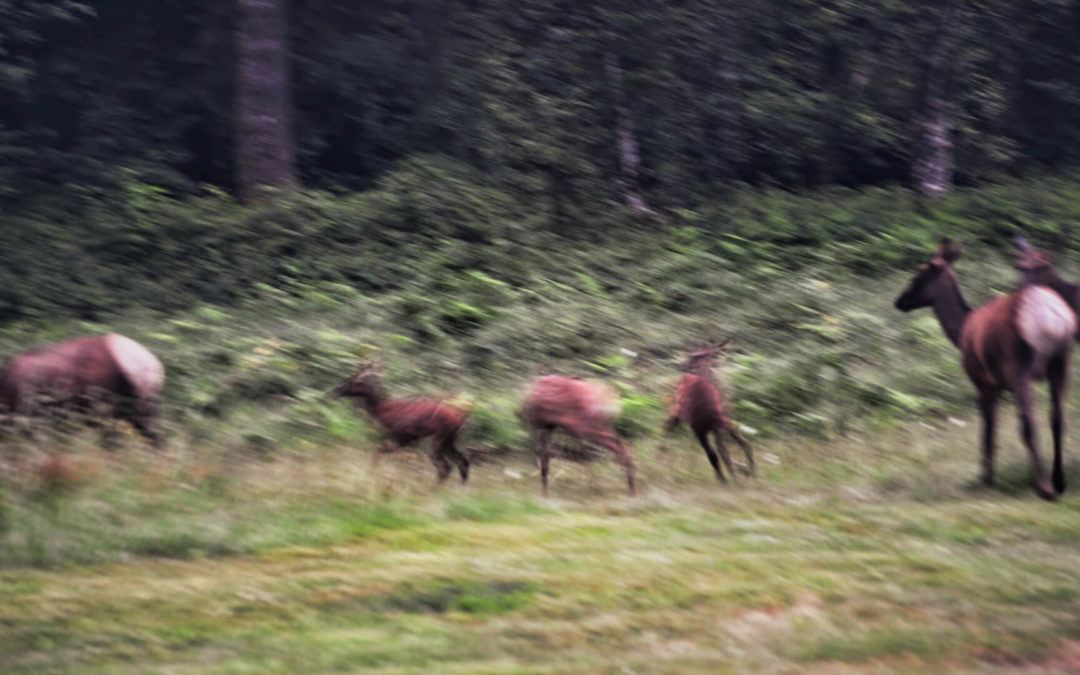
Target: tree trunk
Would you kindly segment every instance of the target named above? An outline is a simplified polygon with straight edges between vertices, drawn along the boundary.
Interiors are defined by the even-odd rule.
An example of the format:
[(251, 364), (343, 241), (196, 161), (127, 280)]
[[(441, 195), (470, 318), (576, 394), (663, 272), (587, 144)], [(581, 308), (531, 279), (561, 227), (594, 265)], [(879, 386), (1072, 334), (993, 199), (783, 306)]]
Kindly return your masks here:
[(916, 188), (923, 197), (933, 197), (952, 190), (953, 160), (952, 125), (949, 118), (947, 93), (950, 68), (959, 26), (959, 18), (962, 0), (951, 0), (943, 9), (924, 60), (924, 72), (921, 97), (915, 131), (915, 144), (913, 156), (912, 177)]
[(620, 188), (627, 206), (633, 210), (640, 212), (652, 213), (640, 192), (639, 175), (640, 159), (639, 148), (634, 132), (634, 126), (623, 83), (623, 72), (617, 52), (615, 34), (610, 30), (604, 30), (604, 62), (606, 78), (611, 94), (615, 117), (615, 139), (620, 168)]
[(237, 0), (237, 60), (236, 118), (237, 184), (241, 199), (246, 202), (256, 201), (268, 194), (265, 188), (290, 189), (296, 186), (293, 137), (291, 130), (291, 102), (288, 71), (287, 0)]
[(737, 28), (739, 9), (738, 0), (718, 0), (713, 11), (713, 72), (712, 81), (718, 105), (715, 110), (707, 111), (705, 163), (707, 177), (710, 183), (719, 186), (732, 180), (737, 174), (740, 152), (742, 115), (738, 73)]

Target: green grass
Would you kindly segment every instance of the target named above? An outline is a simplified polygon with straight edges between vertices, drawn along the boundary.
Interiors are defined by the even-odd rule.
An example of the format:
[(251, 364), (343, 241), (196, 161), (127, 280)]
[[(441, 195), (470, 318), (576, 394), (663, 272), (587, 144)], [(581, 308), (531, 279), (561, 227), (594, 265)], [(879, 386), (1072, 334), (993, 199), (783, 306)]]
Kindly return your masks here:
[[(340, 481), (345, 454), (295, 460), (280, 458), (236, 466), (228, 475), (235, 502), (213, 501), (212, 520), (195, 509), (129, 517), (127, 523), (154, 533), (127, 538), (120, 562), (86, 566), (62, 553), (66, 527), (113, 491), (152, 498), (129, 477), (144, 470), (175, 471), (166, 463), (134, 453), (113, 459), (113, 471), (63, 497), (56, 511), (39, 513), (41, 546), (58, 556), (51, 570), (12, 565), (0, 572), (0, 670), (7, 672), (289, 672), (293, 671), (590, 672), (818, 672), (846, 668), (867, 672), (985, 671), (1054, 658), (1080, 636), (1080, 503), (1071, 497), (1049, 506), (1026, 492), (974, 490), (968, 485), (976, 470), (974, 424), (897, 425), (862, 436), (805, 442), (793, 435), (757, 443), (762, 475), (727, 489), (716, 484), (704, 458), (685, 435), (673, 438), (666, 454), (639, 443), (643, 496), (628, 498), (614, 462), (556, 463), (552, 499), (541, 499), (535, 467), (514, 457), (478, 465), (472, 485), (433, 489), (428, 464), (407, 454), (390, 457), (375, 471)], [(1026, 473), (1018, 441), (1004, 434), (1001, 462), (1005, 475)], [(165, 481), (153, 493), (167, 505), (186, 489)], [(213, 536), (201, 529), (211, 523), (227, 534)], [(228, 542), (227, 550), (214, 550), (207, 541)], [(107, 551), (109, 534), (97, 538)]]

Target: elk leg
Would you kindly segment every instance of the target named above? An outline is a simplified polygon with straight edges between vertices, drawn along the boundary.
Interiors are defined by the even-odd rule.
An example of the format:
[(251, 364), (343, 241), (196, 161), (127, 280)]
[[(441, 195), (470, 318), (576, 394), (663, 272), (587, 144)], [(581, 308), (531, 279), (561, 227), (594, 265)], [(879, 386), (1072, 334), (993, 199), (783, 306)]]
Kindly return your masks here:
[(1051, 396), (1051, 425), (1054, 447), (1054, 456), (1052, 474), (1052, 483), (1057, 495), (1064, 493), (1066, 486), (1066, 482), (1063, 461), (1063, 433), (1064, 429), (1063, 408), (1064, 400), (1067, 395), (1068, 365), (1066, 358), (1059, 356), (1052, 361), (1047, 374)]
[(695, 432), (698, 441), (704, 449), (709, 461), (713, 468), (717, 478), (721, 482), (726, 483), (727, 479), (722, 472), (718, 456), (710, 446), (708, 438), (708, 432), (705, 428)]
[(548, 488), (550, 461), (551, 459), (549, 446), (550, 436), (550, 431), (546, 429), (540, 429), (535, 432), (534, 440), (541, 476), (543, 496), (547, 497), (549, 493)]
[(437, 469), (437, 484), (443, 484), (452, 471), (452, 467), (446, 455), (445, 449), (437, 446), (431, 456), (433, 462)]
[(721, 436), (722, 428), (718, 426), (714, 431), (717, 450), (727, 469), (731, 475), (733, 483), (738, 483), (738, 478), (731, 458)]
[(1023, 373), (1017, 380), (1017, 384), (1014, 392), (1021, 419), (1021, 433), (1025, 444), (1029, 452), (1032, 469), (1034, 487), (1038, 495), (1044, 499), (1053, 501), (1057, 495), (1046, 481), (1045, 472), (1037, 447), (1037, 436), (1032, 413), (1032, 403), (1031, 382), (1029, 373)]
[(618, 462), (624, 467), (627, 479), (629, 494), (632, 496), (637, 496), (635, 477), (635, 468), (633, 460), (630, 454), (618, 439), (612, 434), (606, 433), (600, 437), (601, 444), (611, 449), (615, 455)]
[(127, 419), (132, 425), (152, 446), (156, 450), (160, 450), (164, 447), (161, 435), (158, 431), (153, 423), (143, 415), (132, 415)]
[(994, 464), (995, 446), (995, 429), (998, 398), (998, 392), (994, 391), (979, 392), (979, 404), (983, 422), (982, 445), (982, 474), (981, 479), (984, 486), (992, 487), (995, 482)]
[(445, 452), (458, 468), (461, 478), (462, 484), (466, 483), (469, 475), (469, 471), (470, 463), (468, 458), (462, 453), (456, 449), (455, 443), (454, 439), (449, 439), (445, 445)]
[(729, 419), (725, 418), (722, 422), (724, 430), (739, 444), (747, 458), (749, 465), (751, 477), (756, 475), (756, 468), (752, 450), (750, 445), (739, 431), (735, 424)]

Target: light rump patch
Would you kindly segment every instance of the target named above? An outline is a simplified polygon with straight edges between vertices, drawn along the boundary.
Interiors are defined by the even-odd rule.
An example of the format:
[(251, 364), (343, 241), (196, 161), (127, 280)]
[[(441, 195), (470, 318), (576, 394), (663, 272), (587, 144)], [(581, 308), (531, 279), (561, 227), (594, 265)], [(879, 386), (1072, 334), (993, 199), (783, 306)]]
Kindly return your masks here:
[(157, 400), (163, 387), (165, 372), (163, 365), (150, 351), (130, 338), (117, 334), (108, 334), (104, 338), (107, 349), (138, 397)]
[(1077, 320), (1075, 315), (1055, 291), (1043, 286), (1029, 286), (1019, 292), (1016, 308), (1016, 323), (1020, 337), (1034, 350), (1037, 363), (1043, 364), (1050, 357), (1069, 347), (1077, 329)]

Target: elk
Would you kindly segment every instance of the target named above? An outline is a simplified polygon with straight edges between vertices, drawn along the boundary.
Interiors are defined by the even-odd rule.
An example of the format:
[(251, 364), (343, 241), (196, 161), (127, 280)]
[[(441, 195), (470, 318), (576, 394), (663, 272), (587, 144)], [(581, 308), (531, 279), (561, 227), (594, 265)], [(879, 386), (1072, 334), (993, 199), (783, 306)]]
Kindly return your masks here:
[[(1052, 266), (1052, 259), (1050, 254), (1033, 248), (1022, 235), (1017, 235), (1014, 240), (1021, 254), (1016, 265), (1022, 273), (1022, 285), (1039, 285), (1048, 287), (1055, 291), (1075, 313), (1080, 313), (1080, 285), (1063, 281)], [(1080, 331), (1076, 337), (1080, 341)]]
[(152, 353), (134, 340), (118, 334), (81, 337), (17, 355), (9, 361), (0, 377), (0, 406), (20, 415), (37, 413), (39, 396), (47, 395), (66, 405), (78, 404), (85, 405), (103, 395), (113, 418), (126, 420), (156, 447), (160, 447), (161, 439), (155, 420), (159, 401), (165, 378), (164, 367)]
[(470, 460), (456, 448), (456, 440), (468, 417), (465, 411), (437, 400), (419, 397), (392, 399), (388, 397), (374, 368), (363, 363), (354, 375), (346, 379), (331, 392), (333, 397), (354, 398), (375, 421), (387, 438), (376, 450), (375, 461), (383, 454), (389, 454), (426, 438), (432, 438), (432, 460), (437, 470), (437, 480), (440, 485), (448, 478), (452, 471), (451, 461), (458, 467), (462, 483), (468, 482)]
[[(960, 349), (963, 368), (976, 389), (983, 422), (982, 453), (982, 482), (988, 486), (994, 485), (994, 437), (997, 402), (1002, 391), (1011, 391), (1017, 404), (1021, 425), (1021, 436), (1030, 456), (1035, 491), (1044, 499), (1053, 500), (1066, 489), (1062, 453), (1063, 409), (1069, 366), (1069, 352), (1077, 324), (1076, 316), (1057, 294), (1045, 286), (1028, 286), (1015, 293), (999, 297), (974, 310), (966, 304), (951, 265), (960, 257), (962, 249), (945, 239), (928, 262), (921, 266), (909, 284), (895, 302), (896, 308), (905, 312), (924, 307), (932, 307), (947, 337)], [(1051, 425), (1054, 446), (1053, 487), (1047, 484), (1037, 445), (1036, 429), (1033, 422), (1032, 382), (1044, 377), (1048, 380), (1052, 406)]]
[(548, 375), (534, 379), (521, 410), (522, 418), (533, 434), (541, 475), (543, 494), (548, 497), (549, 470), (551, 458), (550, 437), (554, 430), (559, 429), (585, 443), (596, 445), (610, 450), (625, 469), (630, 496), (636, 496), (634, 460), (630, 451), (614, 431), (612, 423), (619, 410), (618, 400), (613, 390), (604, 384), (566, 376)]
[(727, 483), (716, 453), (709, 444), (709, 435), (714, 434), (716, 448), (733, 480), (736, 480), (736, 473), (730, 456), (722, 439), (722, 432), (726, 432), (741, 446), (748, 460), (751, 475), (755, 474), (755, 466), (751, 447), (725, 412), (722, 396), (712, 380), (711, 371), (713, 360), (732, 339), (730, 338), (720, 345), (701, 349), (690, 354), (687, 365), (689, 371), (680, 379), (665, 425), (665, 432), (670, 432), (685, 422), (691, 429), (704, 450), (720, 482)]

